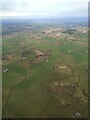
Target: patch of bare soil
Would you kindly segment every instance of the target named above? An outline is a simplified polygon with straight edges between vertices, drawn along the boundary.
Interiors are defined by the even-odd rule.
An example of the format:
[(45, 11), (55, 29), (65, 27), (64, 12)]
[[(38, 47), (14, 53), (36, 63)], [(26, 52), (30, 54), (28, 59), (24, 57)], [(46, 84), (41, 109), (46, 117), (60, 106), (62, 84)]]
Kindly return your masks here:
[(71, 73), (71, 71), (70, 67), (65, 65), (61, 65), (57, 64), (55, 67), (56, 70), (61, 73), (66, 74), (64, 73), (69, 74)]

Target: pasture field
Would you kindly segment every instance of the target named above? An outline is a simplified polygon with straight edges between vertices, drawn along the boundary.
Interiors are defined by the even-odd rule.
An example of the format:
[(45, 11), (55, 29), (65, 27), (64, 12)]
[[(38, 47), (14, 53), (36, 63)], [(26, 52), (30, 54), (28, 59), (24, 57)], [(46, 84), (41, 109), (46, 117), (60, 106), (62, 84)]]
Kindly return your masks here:
[(88, 118), (88, 100), (90, 100), (90, 96), (88, 94), (88, 39), (87, 26), (79, 26), (81, 25), (71, 27), (61, 25), (40, 23), (34, 23), (29, 25), (25, 24), (20, 24), (20, 26), (9, 24), (3, 27), (2, 46), (2, 70), (3, 102), (3, 117), (6, 118), (66, 118), (79, 117), (74, 114), (79, 113), (81, 118)]

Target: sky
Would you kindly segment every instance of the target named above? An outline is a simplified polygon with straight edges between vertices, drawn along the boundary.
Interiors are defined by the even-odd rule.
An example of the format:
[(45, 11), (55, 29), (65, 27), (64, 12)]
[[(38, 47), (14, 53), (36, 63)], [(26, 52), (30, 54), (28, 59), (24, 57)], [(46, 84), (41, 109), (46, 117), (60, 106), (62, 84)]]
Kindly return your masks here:
[(45, 18), (50, 17), (87, 17), (88, 15), (88, 0), (1, 0), (0, 3), (0, 16), (1, 18), (10, 17), (30, 17), (30, 18), (34, 17), (38, 18), (36, 17), (47, 17)]

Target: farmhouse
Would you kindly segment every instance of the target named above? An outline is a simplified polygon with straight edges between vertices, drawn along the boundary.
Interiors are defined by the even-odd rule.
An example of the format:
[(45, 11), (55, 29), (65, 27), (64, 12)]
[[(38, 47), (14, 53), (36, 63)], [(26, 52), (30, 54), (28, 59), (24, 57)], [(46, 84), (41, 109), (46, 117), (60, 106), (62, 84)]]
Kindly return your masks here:
[(78, 87), (77, 86), (77, 84), (72, 84), (71, 86), (74, 88)]
[(9, 72), (8, 71), (7, 67), (6, 69), (3, 70), (3, 73)]
[(78, 112), (76, 112), (74, 116), (77, 118), (80, 118), (81, 116), (82, 115)]

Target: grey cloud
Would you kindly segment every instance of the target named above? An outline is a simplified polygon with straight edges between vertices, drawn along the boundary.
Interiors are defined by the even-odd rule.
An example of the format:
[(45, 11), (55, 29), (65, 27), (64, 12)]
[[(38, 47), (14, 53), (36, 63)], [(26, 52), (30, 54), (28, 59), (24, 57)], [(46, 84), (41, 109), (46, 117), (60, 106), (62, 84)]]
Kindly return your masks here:
[(44, 15), (48, 13), (48, 14), (52, 15), (50, 14), (56, 14), (58, 17), (58, 15), (71, 16), (69, 15), (73, 16), (71, 15), (80, 16), (87, 15), (88, 0), (73, 0), (75, 1), (71, 0), (52, 0), (50, 3), (50, 0), (2, 0), (0, 3), (1, 5), (2, 3), (2, 10), (4, 13), (17, 12), (17, 13), (20, 12), (26, 14), (24, 13), (28, 14), (26, 13), (30, 14), (28, 13), (35, 14), (44, 14)]

